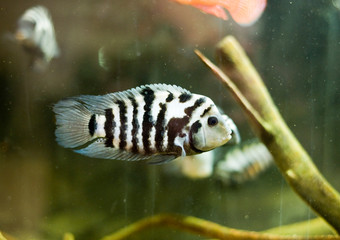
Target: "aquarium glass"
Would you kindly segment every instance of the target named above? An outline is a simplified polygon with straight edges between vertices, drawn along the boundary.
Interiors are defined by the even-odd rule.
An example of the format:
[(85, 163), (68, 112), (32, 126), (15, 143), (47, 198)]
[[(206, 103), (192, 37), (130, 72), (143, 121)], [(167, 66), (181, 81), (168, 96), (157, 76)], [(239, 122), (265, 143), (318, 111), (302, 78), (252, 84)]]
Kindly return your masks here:
[[(280, 113), (293, 133), (311, 157), (317, 168), (335, 189), (340, 190), (339, 164), (340, 118), (340, 0), (326, 1), (268, 0), (266, 8), (259, 19), (248, 26), (238, 24), (226, 10), (228, 21), (205, 13), (195, 7), (170, 0), (149, 0), (135, 1), (129, 0), (65, 1), (3, 0), (0, 5), (0, 230), (9, 239), (62, 239), (65, 233), (72, 233), (76, 239), (99, 239), (143, 218), (165, 213), (193, 216), (233, 228), (260, 231), (293, 223), (310, 220), (317, 216), (286, 182), (274, 162), (261, 170), (248, 169), (243, 179), (224, 180), (216, 175), (216, 166), (226, 153), (237, 146), (231, 144), (218, 148), (214, 160), (210, 164), (212, 174), (199, 178), (193, 178), (182, 172), (176, 160), (161, 164), (150, 164), (144, 161), (124, 161), (83, 156), (58, 144), (55, 137), (56, 121), (53, 106), (62, 99), (82, 95), (102, 95), (128, 89), (147, 84), (165, 83), (180, 86), (192, 92), (210, 97), (234, 122), (242, 139), (241, 145), (259, 141), (243, 110), (230, 93), (194, 53), (195, 48), (216, 63), (220, 62), (216, 55), (216, 46), (226, 35), (232, 35), (239, 41), (262, 78)], [(25, 11), (37, 5), (47, 8), (52, 20), (59, 52), (47, 62), (40, 63), (42, 57), (17, 38), (18, 21)], [(155, 227), (135, 235), (130, 239), (201, 239), (201, 237), (175, 228)], [(51, 44), (51, 39), (42, 44)]]

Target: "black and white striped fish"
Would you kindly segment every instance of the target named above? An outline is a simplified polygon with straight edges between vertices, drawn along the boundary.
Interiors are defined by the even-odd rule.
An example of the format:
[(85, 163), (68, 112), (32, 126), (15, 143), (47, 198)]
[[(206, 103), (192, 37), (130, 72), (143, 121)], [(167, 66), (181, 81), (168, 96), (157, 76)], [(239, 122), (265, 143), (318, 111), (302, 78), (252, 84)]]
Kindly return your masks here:
[(91, 157), (125, 160), (150, 160), (154, 163), (166, 162), (181, 156), (192, 155), (211, 150), (228, 142), (231, 138), (232, 130), (211, 99), (202, 95), (194, 94), (178, 86), (162, 84), (151, 84), (128, 90), (100, 96), (94, 96), (84, 95), (59, 101), (53, 108), (56, 115), (56, 137), (59, 144), (67, 148), (73, 148), (75, 152)]
[(25, 11), (18, 21), (18, 27), (15, 36), (16, 40), (21, 44), (31, 57), (31, 64), (34, 69), (39, 70), (44, 69), (48, 64), (52, 58), (59, 56), (59, 48), (56, 40), (54, 28), (50, 15), (48, 11), (45, 7), (41, 6), (35, 6)]
[(240, 145), (234, 147), (229, 150), (220, 161), (217, 162), (215, 169), (215, 177), (217, 178), (227, 185), (231, 185), (240, 184), (247, 181), (254, 179), (273, 165), (274, 161), (273, 157), (265, 145), (256, 139), (244, 142)]

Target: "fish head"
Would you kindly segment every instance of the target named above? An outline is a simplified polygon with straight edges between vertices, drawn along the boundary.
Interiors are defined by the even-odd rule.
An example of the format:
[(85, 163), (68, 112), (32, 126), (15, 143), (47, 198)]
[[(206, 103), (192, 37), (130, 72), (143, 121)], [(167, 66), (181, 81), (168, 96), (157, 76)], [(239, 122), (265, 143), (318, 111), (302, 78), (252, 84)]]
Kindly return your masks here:
[(19, 20), (18, 23), (18, 27), (17, 31), (15, 35), (16, 38), (19, 42), (22, 41), (32, 38), (36, 25), (36, 23), (31, 21), (25, 20)]
[(232, 138), (232, 130), (226, 120), (214, 104), (212, 104), (210, 110), (200, 117), (200, 119), (193, 123), (190, 130), (190, 142), (191, 146), (195, 149), (203, 152), (208, 151), (225, 144)]

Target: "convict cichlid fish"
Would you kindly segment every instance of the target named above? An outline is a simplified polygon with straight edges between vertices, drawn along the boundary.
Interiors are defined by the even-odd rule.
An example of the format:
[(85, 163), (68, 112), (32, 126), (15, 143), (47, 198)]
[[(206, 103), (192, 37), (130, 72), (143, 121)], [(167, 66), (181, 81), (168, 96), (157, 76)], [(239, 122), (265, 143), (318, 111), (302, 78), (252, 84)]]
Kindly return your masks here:
[(39, 71), (44, 70), (52, 59), (59, 56), (59, 48), (56, 40), (54, 28), (51, 17), (46, 7), (40, 6), (35, 6), (25, 11), (23, 15), (19, 18), (18, 22), (18, 26), (17, 30), (15, 34), (15, 38), (23, 47), (25, 51), (29, 54), (31, 59), (30, 66), (35, 70)]
[(240, 184), (247, 181), (254, 179), (273, 165), (274, 161), (273, 157), (265, 145), (258, 140), (251, 140), (243, 143), (230, 149), (217, 163), (215, 167), (215, 176), (225, 184), (230, 185)]
[(178, 86), (162, 84), (151, 84), (124, 91), (98, 96), (83, 95), (62, 100), (55, 104), (53, 109), (56, 115), (56, 140), (61, 146), (72, 149), (76, 152), (90, 157), (133, 161), (134, 160), (148, 160), (152, 163), (158, 163), (170, 161), (180, 156), (194, 155), (211, 150), (224, 144), (232, 138), (232, 130), (211, 99), (205, 96), (194, 94)]
[(239, 24), (245, 26), (249, 26), (256, 22), (263, 12), (266, 6), (267, 0), (171, 0), (185, 5), (190, 5), (199, 9), (203, 12), (209, 14), (213, 15), (224, 20), (228, 20), (228, 15), (226, 14), (225, 9), (229, 12), (233, 20)]

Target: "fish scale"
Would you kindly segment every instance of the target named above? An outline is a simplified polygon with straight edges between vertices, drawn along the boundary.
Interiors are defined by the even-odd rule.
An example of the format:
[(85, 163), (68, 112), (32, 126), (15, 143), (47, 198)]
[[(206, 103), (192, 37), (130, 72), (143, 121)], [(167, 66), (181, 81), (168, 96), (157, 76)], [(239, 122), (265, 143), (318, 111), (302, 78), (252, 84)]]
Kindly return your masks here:
[[(150, 159), (156, 162), (168, 161), (180, 156), (196, 154), (222, 145), (231, 138), (231, 131), (211, 99), (202, 95), (194, 94), (180, 87), (162, 84), (154, 84), (135, 88), (126, 91), (99, 96), (79, 96), (60, 101), (54, 107), (57, 120), (56, 136), (60, 145), (69, 148), (73, 148), (77, 152), (90, 157), (119, 159), (124, 160), (137, 160)], [(217, 126), (207, 126), (210, 116), (220, 120)], [(209, 135), (209, 131), (215, 131), (214, 134)], [(71, 126), (73, 130), (69, 132)]]

